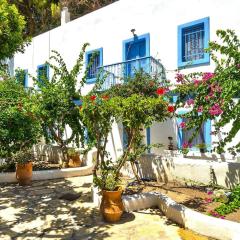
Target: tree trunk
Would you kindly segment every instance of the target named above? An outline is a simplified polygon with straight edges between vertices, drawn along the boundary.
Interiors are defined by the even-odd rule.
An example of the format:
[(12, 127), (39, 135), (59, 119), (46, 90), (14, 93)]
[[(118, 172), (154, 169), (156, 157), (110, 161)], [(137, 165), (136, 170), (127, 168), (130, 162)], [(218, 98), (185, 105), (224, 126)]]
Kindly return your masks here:
[(139, 176), (137, 172), (135, 164), (132, 162), (131, 161), (131, 165), (133, 172), (133, 173), (138, 183), (141, 184), (142, 182), (142, 181)]

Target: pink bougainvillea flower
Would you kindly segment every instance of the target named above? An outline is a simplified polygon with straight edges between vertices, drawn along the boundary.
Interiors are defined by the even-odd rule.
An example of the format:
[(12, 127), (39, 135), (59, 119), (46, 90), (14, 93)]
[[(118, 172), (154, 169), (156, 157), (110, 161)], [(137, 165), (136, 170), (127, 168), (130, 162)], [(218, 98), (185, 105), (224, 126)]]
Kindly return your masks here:
[(193, 147), (191, 146), (193, 145), (188, 142), (184, 142), (182, 145), (183, 150), (184, 149), (189, 148)]
[(208, 100), (210, 99), (210, 96), (206, 95), (208, 96), (205, 96), (205, 99)]
[(205, 82), (209, 80), (214, 77), (214, 73), (209, 72), (205, 72), (204, 74), (203, 72), (202, 80)]
[(176, 81), (176, 82), (181, 83), (183, 83), (184, 79), (184, 74), (178, 73), (177, 73), (175, 77)]
[(195, 79), (194, 82), (194, 86), (197, 87), (200, 83), (200, 81)]
[(218, 116), (218, 115), (222, 114), (223, 111), (222, 110), (219, 105), (219, 103), (218, 105), (217, 103), (213, 105), (209, 110), (210, 115), (214, 116)]
[(157, 94), (160, 95), (164, 95), (166, 91), (166, 89), (164, 88), (158, 88), (156, 91)]
[(93, 96), (90, 96), (90, 100), (93, 101), (95, 101), (97, 97), (95, 95), (91, 95)]
[(220, 216), (220, 219), (225, 219), (225, 216)]
[(208, 195), (212, 195), (213, 193), (213, 191), (208, 191), (207, 193)]
[(213, 84), (212, 86), (211, 84), (211, 92), (222, 92), (222, 88), (217, 84)]
[(185, 122), (181, 122), (179, 125), (180, 128), (185, 128), (186, 127), (186, 123)]
[(199, 106), (197, 111), (200, 113), (203, 112), (203, 106)]
[(189, 106), (194, 104), (194, 100), (192, 99), (188, 99), (186, 102)]
[(205, 198), (205, 203), (211, 203), (213, 200), (210, 198)]
[(175, 111), (175, 107), (171, 105), (169, 105), (167, 109), (169, 113), (170, 111), (171, 113)]

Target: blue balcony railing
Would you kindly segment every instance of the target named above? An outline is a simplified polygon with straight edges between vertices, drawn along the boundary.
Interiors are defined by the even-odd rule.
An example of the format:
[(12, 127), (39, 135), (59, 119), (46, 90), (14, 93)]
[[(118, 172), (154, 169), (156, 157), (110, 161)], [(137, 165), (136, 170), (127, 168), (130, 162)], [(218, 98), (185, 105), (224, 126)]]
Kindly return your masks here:
[(118, 84), (120, 84), (125, 83), (128, 77), (133, 77), (136, 71), (142, 70), (158, 80), (160, 82), (164, 82), (166, 79), (165, 71), (163, 66), (160, 62), (160, 61), (152, 57), (142, 57), (144, 58), (140, 58), (123, 62), (113, 64), (100, 67), (98, 69), (102, 74), (104, 76), (104, 80), (101, 89), (103, 91), (108, 89), (112, 86)]

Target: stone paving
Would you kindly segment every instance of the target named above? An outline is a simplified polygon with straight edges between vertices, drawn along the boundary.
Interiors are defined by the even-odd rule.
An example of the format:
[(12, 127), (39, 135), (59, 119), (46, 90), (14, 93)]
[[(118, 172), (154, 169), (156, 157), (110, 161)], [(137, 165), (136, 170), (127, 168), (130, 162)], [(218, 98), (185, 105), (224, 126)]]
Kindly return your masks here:
[[(31, 240), (29, 239), (54, 240), (63, 239), (76, 240), (80, 239), (87, 240), (94, 239), (99, 240), (103, 239), (122, 240), (181, 240), (178, 233), (179, 227), (170, 222), (161, 214), (159, 210), (152, 209), (131, 213), (125, 213), (119, 223), (115, 224), (107, 224), (102, 220), (97, 207), (91, 201), (91, 190), (92, 176), (86, 176), (64, 179), (52, 180), (33, 182), (31, 186), (24, 187), (13, 184), (1, 184), (0, 201), (0, 240)], [(79, 193), (82, 195), (75, 201), (60, 200), (59, 197), (68, 192), (75, 193)]]

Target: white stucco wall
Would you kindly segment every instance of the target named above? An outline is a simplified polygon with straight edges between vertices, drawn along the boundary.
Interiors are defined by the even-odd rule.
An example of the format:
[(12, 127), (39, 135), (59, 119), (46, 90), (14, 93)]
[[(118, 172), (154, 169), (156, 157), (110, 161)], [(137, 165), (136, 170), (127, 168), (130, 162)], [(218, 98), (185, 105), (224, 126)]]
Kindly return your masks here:
[[(44, 63), (49, 58), (51, 50), (55, 50), (59, 51), (70, 69), (74, 65), (83, 43), (90, 42), (89, 50), (103, 47), (103, 64), (106, 65), (122, 61), (122, 41), (132, 37), (131, 29), (135, 27), (137, 35), (141, 35), (146, 33), (150, 33), (150, 55), (160, 60), (167, 70), (167, 78), (173, 80), (177, 66), (177, 26), (189, 22), (206, 17), (210, 17), (210, 40), (216, 40), (216, 29), (235, 29), (239, 34), (240, 19), (239, 14), (240, 4), (240, 0), (232, 0), (228, 1), (224, 0), (170, 0), (120, 0), (120, 1), (86, 15), (57, 28), (33, 38), (31, 45), (28, 46), (24, 54), (17, 54), (14, 60), (15, 68), (19, 67), (25, 69), (32, 75), (36, 75), (37, 66)], [(176, 124), (170, 121), (160, 125), (155, 123), (151, 130), (151, 142), (158, 142), (168, 144), (167, 136), (173, 136), (176, 144)], [(121, 129), (115, 126), (113, 130), (114, 142), (115, 149), (121, 148)], [(198, 71), (213, 71), (215, 65), (210, 65), (192, 68), (183, 71), (183, 72)], [(112, 148), (113, 144), (112, 142), (108, 144), (113, 155), (117, 155)], [(89, 91), (92, 85), (87, 85), (84, 90), (85, 94)], [(212, 141), (218, 141), (218, 136), (213, 136)], [(32, 82), (29, 78), (29, 86), (32, 86)], [(152, 150), (158, 153), (159, 150)]]

